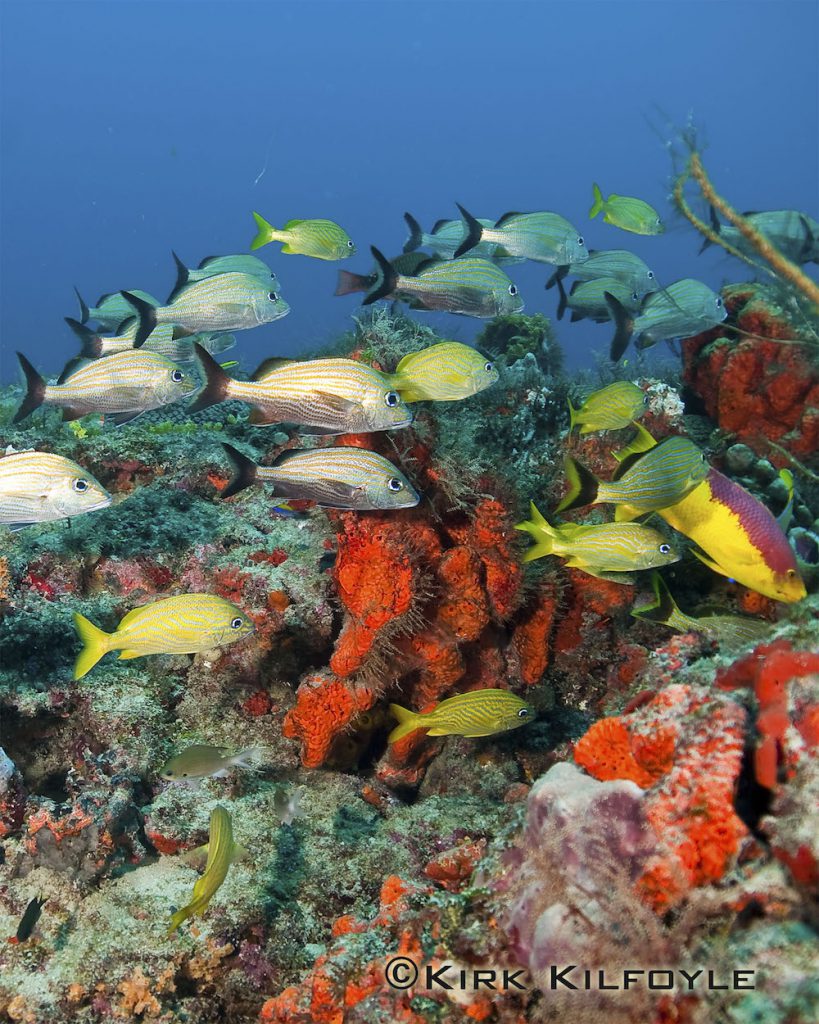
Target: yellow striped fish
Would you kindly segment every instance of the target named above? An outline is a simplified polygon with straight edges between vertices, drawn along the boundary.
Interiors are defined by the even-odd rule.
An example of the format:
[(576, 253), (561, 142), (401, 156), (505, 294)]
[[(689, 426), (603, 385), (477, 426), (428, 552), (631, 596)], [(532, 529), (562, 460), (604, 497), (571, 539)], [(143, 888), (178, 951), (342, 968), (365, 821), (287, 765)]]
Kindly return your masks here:
[(209, 354), (197, 345), (197, 350), (207, 382), (189, 410), (195, 412), (226, 400), (239, 400), (254, 406), (249, 419), (252, 424), (288, 423), (301, 425), (303, 433), (362, 433), (405, 427), (412, 421), (412, 413), (383, 375), (373, 368), (349, 359), (319, 359), (308, 361), (268, 359), (259, 366), (250, 381), (239, 381), (229, 376)]
[(626, 426), (645, 411), (648, 399), (646, 394), (635, 384), (629, 381), (617, 381), (589, 395), (577, 410), (568, 399), (570, 415), (570, 431), (579, 423), (581, 435), (597, 431), (619, 429)]
[[(95, 307), (88, 307), (78, 290), (74, 288), (80, 307), (80, 320), (84, 325), (90, 320), (94, 321), (105, 331), (117, 333), (126, 320), (133, 318), (134, 312), (132, 305), (120, 292), (104, 294), (100, 297)], [(144, 291), (132, 288), (129, 293), (156, 307), (161, 304), (156, 298)]]
[(204, 331), (225, 332), (251, 328), (274, 321), (288, 314), (290, 307), (268, 281), (253, 274), (228, 272), (181, 284), (172, 292), (164, 306), (154, 306), (130, 292), (121, 293), (131, 304), (139, 319), (139, 325), (134, 343), (135, 348), (140, 348), (158, 324), (174, 324), (192, 334)]
[(67, 365), (56, 385), (47, 384), (23, 354), (17, 353), (27, 383), (27, 392), (12, 422), (20, 422), (41, 405), (52, 405), (62, 409), (64, 420), (73, 420), (92, 413), (100, 413), (118, 424), (128, 422), (144, 412), (170, 404), (190, 395), (197, 385), (178, 365), (158, 353), (129, 351), (118, 353), (77, 366), (74, 360)]
[(119, 658), (125, 660), (152, 654), (192, 654), (210, 650), (233, 643), (252, 634), (255, 628), (249, 618), (233, 604), (217, 596), (208, 594), (184, 594), (160, 600), (135, 608), (124, 617), (113, 634), (107, 634), (79, 613), (74, 614), (75, 627), (84, 646), (76, 661), (74, 679), (83, 678), (108, 651), (120, 651)]
[(400, 724), (389, 734), (388, 743), (394, 743), (417, 729), (426, 729), (429, 736), (458, 735), (468, 737), (481, 737), (517, 728), (533, 720), (535, 716), (534, 707), (505, 689), (483, 689), (457, 695), (440, 702), (429, 712), (417, 713), (396, 704), (390, 704), (390, 710)]
[(206, 847), (207, 859), (204, 872), (194, 885), (190, 902), (172, 915), (168, 935), (172, 935), (186, 919), (202, 914), (206, 909), (210, 901), (225, 879), (232, 862), (243, 858), (246, 854), (242, 847), (236, 844), (233, 836), (232, 821), (229, 813), (222, 805), (216, 805), (211, 812), (208, 843)]
[(346, 231), (333, 221), (325, 219), (293, 219), (288, 221), (282, 229), (276, 229), (257, 212), (252, 212), (258, 231), (250, 246), (253, 251), (273, 241), (284, 242), (281, 252), (285, 254), (300, 254), (315, 258), (334, 261), (344, 259), (354, 254), (356, 250), (355, 246)]
[(665, 229), (658, 213), (651, 205), (640, 199), (611, 193), (606, 200), (598, 185), (593, 183), (593, 204), (589, 212), (590, 219), (594, 219), (602, 210), (604, 214), (603, 221), (624, 230), (641, 235), (657, 235), (663, 233)]
[(517, 287), (495, 263), (485, 259), (469, 258), (447, 261), (430, 258), (429, 262), (419, 266), (412, 275), (400, 274), (378, 249), (370, 247), (379, 269), (378, 277), (375, 284), (362, 301), (365, 306), (383, 298), (407, 301), (412, 308), (429, 311), (442, 311), (482, 318), (488, 318), (520, 312), (525, 307)]
[(632, 609), (632, 616), (666, 625), (675, 630), (685, 633), (693, 632), (703, 634), (716, 640), (721, 646), (729, 649), (759, 643), (770, 634), (772, 627), (770, 623), (750, 617), (716, 613), (694, 618), (680, 610), (660, 575), (654, 572), (651, 579), (656, 601), (651, 604)]
[(50, 522), (98, 510), (111, 504), (111, 496), (93, 476), (73, 461), (56, 455), (34, 451), (14, 452), (0, 458), (0, 523), (13, 531), (38, 523)]
[(525, 552), (522, 561), (526, 562), (553, 554), (567, 559), (566, 565), (596, 577), (630, 585), (634, 583), (633, 571), (662, 566), (678, 561), (681, 556), (656, 530), (640, 524), (630, 523), (615, 523), (595, 525), (581, 525), (568, 523), (552, 527), (532, 502), (530, 506), (530, 520), (516, 524), (515, 528), (529, 533), (537, 542)]
[(386, 376), (405, 403), (425, 400), (438, 401), (458, 401), (480, 392), (498, 381), (499, 375), (492, 361), (470, 346), (455, 342), (441, 342), (403, 356), (392, 374)]
[(617, 521), (626, 521), (644, 513), (674, 505), (692, 491), (706, 476), (710, 468), (703, 452), (687, 438), (672, 436), (643, 454), (635, 453), (621, 462), (612, 481), (601, 481), (574, 459), (566, 457), (565, 466), (570, 488), (567, 494), (557, 507), (558, 512), (590, 504), (609, 502), (618, 503), (616, 515)]
[(220, 497), (227, 498), (258, 481), (272, 485), (274, 494), (279, 498), (309, 500), (325, 507), (362, 510), (407, 508), (417, 505), (421, 498), (409, 482), (392, 463), (374, 452), (359, 447), (331, 447), (307, 450), (284, 450), (270, 466), (259, 466), (229, 444), (222, 444), (234, 467), (234, 476)]
[[(156, 352), (176, 363), (190, 362), (195, 358), (194, 343), (200, 343), (210, 354), (219, 354), (232, 348), (237, 343), (233, 334), (205, 332), (191, 336), (177, 336), (174, 324), (156, 326), (142, 347), (144, 351)], [(81, 342), (80, 359), (94, 359), (120, 352), (133, 350), (138, 324), (137, 318), (132, 317), (123, 323), (118, 333), (113, 336), (103, 336), (72, 318), (65, 318), (66, 322)]]

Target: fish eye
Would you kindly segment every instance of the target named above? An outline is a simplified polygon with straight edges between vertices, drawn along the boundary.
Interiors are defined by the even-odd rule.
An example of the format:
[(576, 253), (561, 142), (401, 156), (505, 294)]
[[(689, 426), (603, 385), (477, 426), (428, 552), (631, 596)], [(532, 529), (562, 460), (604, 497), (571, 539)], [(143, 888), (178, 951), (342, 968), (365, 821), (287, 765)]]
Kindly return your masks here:
[(791, 569), (787, 570), (787, 575), (789, 578), (793, 578), (796, 576), (796, 572), (794, 569)]
[(240, 628), (243, 623), (243, 618), (237, 616), (237, 617), (233, 618), (231, 622), (231, 628), (236, 629)]
[(716, 304), (717, 308), (721, 308), (723, 304), (721, 297), (716, 299)]
[(649, 402), (649, 397), (648, 393), (645, 393), (643, 397), (643, 404), (647, 406), (648, 406)]
[(636, 302), (639, 301), (639, 295), (636, 291), (632, 293), (632, 300)]
[(653, 272), (649, 270), (647, 274), (648, 279), (653, 281), (655, 276)]
[(389, 479), (387, 485), (390, 490), (394, 492), (399, 491), (403, 489), (403, 485), (401, 481), (397, 478), (394, 477)]
[(485, 364), (484, 369), (487, 372), (491, 372), (494, 370), (494, 366), (492, 362), (488, 360)]
[(514, 284), (510, 284), (509, 288), (508, 286), (508, 291), (511, 296), (515, 296), (516, 295), (518, 290), (517, 288)]
[(183, 778), (187, 778), (188, 777), (188, 773), (187, 772), (183, 772), (182, 775)]
[(174, 383), (181, 383), (184, 379), (184, 374), (179, 370), (174, 370), (171, 375), (171, 378)]
[(529, 713), (529, 709), (524, 707), (520, 709), (517, 713), (517, 717), (524, 718), (528, 717)]
[(394, 407), (398, 405), (400, 399), (396, 391), (391, 391), (386, 393), (385, 398), (384, 396), (385, 404), (389, 407)]
[(671, 554), (671, 549), (670, 545), (664, 543), (659, 546), (659, 552), (664, 555)]
[(268, 297), (270, 301), (274, 301), (273, 302), (277, 301), (278, 297), (277, 293), (275, 292), (271, 292)]
[(584, 244), (584, 239), (582, 236), (578, 236), (577, 239), (577, 244), (582, 247), (585, 243)]
[(348, 240), (347, 243), (347, 247), (352, 249), (354, 246), (354, 244), (352, 240)]
[(82, 478), (78, 478), (73, 481), (73, 489), (80, 493), (86, 492), (89, 486), (89, 482)]

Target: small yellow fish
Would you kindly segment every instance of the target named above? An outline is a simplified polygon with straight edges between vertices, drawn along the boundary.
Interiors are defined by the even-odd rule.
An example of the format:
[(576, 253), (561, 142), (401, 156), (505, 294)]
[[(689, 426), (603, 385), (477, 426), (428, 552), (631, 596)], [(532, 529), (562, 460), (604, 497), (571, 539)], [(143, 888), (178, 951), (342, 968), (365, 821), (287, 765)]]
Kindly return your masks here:
[(441, 702), (428, 712), (418, 713), (395, 704), (390, 704), (390, 710), (400, 723), (389, 735), (388, 742), (393, 743), (417, 729), (426, 729), (429, 736), (458, 735), (469, 737), (480, 737), (516, 728), (535, 718), (535, 711), (528, 703), (505, 689), (482, 689), (457, 695)]
[(664, 232), (665, 228), (656, 210), (647, 203), (639, 199), (612, 193), (606, 201), (599, 187), (595, 182), (593, 186), (594, 202), (588, 214), (592, 220), (602, 211), (604, 212), (604, 222), (630, 232), (642, 235), (656, 235)]
[(438, 401), (458, 401), (480, 392), (495, 383), (500, 376), (492, 361), (470, 346), (455, 342), (442, 342), (403, 356), (393, 374), (388, 374), (387, 378), (406, 403), (425, 400)]
[(325, 219), (295, 219), (288, 221), (282, 229), (277, 229), (255, 211), (253, 215), (259, 230), (250, 247), (253, 251), (273, 241), (284, 242), (281, 252), (287, 254), (300, 254), (320, 259), (334, 261), (344, 259), (354, 254), (356, 250), (355, 246), (346, 231), (333, 221)]
[(629, 381), (617, 381), (588, 396), (579, 409), (575, 409), (570, 399), (568, 402), (570, 414), (570, 431), (579, 423), (581, 435), (597, 431), (619, 429), (626, 426), (644, 412), (648, 401), (647, 395), (635, 384)]
[(596, 577), (626, 584), (634, 584), (633, 571), (656, 567), (679, 561), (680, 555), (655, 529), (636, 523), (614, 523), (595, 525), (580, 525), (571, 523), (555, 526), (550, 525), (532, 502), (530, 506), (531, 519), (518, 524), (514, 528), (530, 533), (536, 542), (523, 556), (524, 563), (553, 554), (567, 559), (566, 565)]
[(219, 778), (227, 776), (232, 767), (239, 767), (250, 770), (256, 770), (255, 766), (264, 755), (263, 747), (250, 747), (233, 754), (227, 753), (227, 748), (203, 744), (195, 744), (188, 747), (167, 761), (161, 770), (161, 777), (167, 781), (197, 780), (208, 777)]
[(224, 881), (232, 863), (246, 856), (246, 851), (234, 842), (231, 817), (228, 811), (218, 804), (211, 812), (206, 866), (204, 872), (194, 885), (191, 901), (173, 914), (168, 932), (169, 936), (173, 934), (182, 922), (189, 918), (203, 913), (214, 895)]
[(108, 651), (120, 651), (120, 660), (131, 659), (151, 654), (190, 654), (214, 649), (240, 640), (254, 632), (254, 625), (239, 608), (218, 596), (207, 594), (185, 594), (153, 602), (136, 608), (122, 619), (114, 633), (108, 635), (79, 613), (74, 614), (75, 626), (84, 646), (76, 661), (74, 679), (83, 678)]

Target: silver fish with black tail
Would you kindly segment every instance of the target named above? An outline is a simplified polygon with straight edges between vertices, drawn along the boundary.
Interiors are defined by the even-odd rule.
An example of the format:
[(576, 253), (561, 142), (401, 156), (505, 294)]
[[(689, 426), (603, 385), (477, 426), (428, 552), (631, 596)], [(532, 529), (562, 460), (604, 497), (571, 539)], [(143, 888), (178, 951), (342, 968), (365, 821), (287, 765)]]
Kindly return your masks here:
[(646, 297), (637, 315), (631, 315), (614, 294), (606, 293), (605, 297), (617, 328), (611, 344), (610, 357), (616, 363), (624, 353), (632, 336), (636, 336), (636, 345), (640, 350), (649, 347), (661, 340), (692, 336), (717, 325), (726, 319), (727, 311), (721, 297), (701, 282), (693, 279), (682, 279)]
[(598, 323), (602, 323), (611, 320), (611, 312), (605, 297), (606, 293), (614, 295), (626, 311), (633, 315), (640, 310), (642, 299), (638, 292), (630, 290), (629, 286), (613, 278), (603, 278), (589, 281), (574, 281), (568, 296), (561, 278), (557, 281), (560, 297), (557, 312), (557, 319), (561, 321), (567, 308), (572, 309), (571, 322), (589, 318)]
[(654, 273), (643, 260), (627, 250), (591, 250), (588, 257), (585, 261), (558, 268), (546, 283), (546, 290), (552, 287), (563, 277), (570, 275), (582, 282), (613, 277), (642, 298), (648, 293), (658, 290), (658, 284)]
[[(80, 322), (85, 324), (92, 320), (96, 322), (104, 332), (118, 333), (123, 323), (134, 317), (134, 309), (130, 302), (124, 298), (120, 292), (104, 294), (98, 299), (96, 306), (90, 307), (86, 304), (79, 291), (74, 288), (80, 307)], [(150, 305), (159, 306), (161, 302), (148, 293), (137, 289), (133, 289), (128, 292)]]
[(491, 227), (486, 227), (459, 204), (457, 204), (467, 227), (466, 237), (455, 252), (455, 258), (462, 256), (480, 243), (487, 242), (501, 245), (507, 255), (560, 266), (584, 262), (588, 257), (588, 251), (581, 233), (567, 220), (558, 214), (546, 211), (529, 213), (507, 212)]
[(219, 332), (247, 329), (274, 321), (288, 314), (290, 307), (275, 290), (271, 290), (270, 283), (252, 274), (229, 272), (184, 284), (172, 292), (165, 306), (154, 307), (128, 291), (121, 293), (132, 305), (140, 321), (133, 347), (140, 348), (158, 324), (174, 324), (192, 334), (204, 331)]
[[(334, 295), (339, 296), (361, 292), (366, 293), (377, 284), (379, 277), (379, 268), (377, 263), (369, 274), (363, 275), (344, 270), (338, 271), (338, 283)], [(412, 251), (404, 253), (388, 261), (399, 275), (412, 276), (419, 267), (430, 263), (431, 257), (426, 253)]]
[(31, 450), (11, 453), (0, 457), (0, 524), (14, 531), (36, 524), (68, 519), (110, 506), (112, 497), (89, 472), (71, 460), (60, 456)]
[[(794, 210), (777, 210), (764, 212), (748, 212), (741, 214), (752, 226), (760, 232), (786, 257), (796, 263), (819, 262), (819, 223), (804, 213)], [(735, 226), (721, 224), (712, 205), (710, 209), (711, 228), (720, 238), (749, 257), (758, 258), (758, 251)], [(710, 239), (706, 238), (701, 246), (700, 253), (712, 244)]]
[[(257, 257), (249, 254), (234, 254), (236, 255), (213, 256), (203, 259), (195, 269), (185, 266), (186, 274), (186, 283), (195, 281), (227, 272), (238, 272), (252, 275), (268, 281), (275, 290), (277, 282), (277, 276), (264, 261)], [(174, 254), (175, 261), (179, 258)]]
[[(185, 334), (179, 337), (173, 324), (164, 324), (156, 327), (144, 344), (142, 350), (156, 352), (176, 363), (191, 362), (195, 357), (194, 343), (199, 343), (211, 354), (220, 354), (235, 346), (236, 340), (233, 334), (207, 332), (191, 336)], [(64, 319), (81, 342), (80, 359), (94, 359), (120, 352), (133, 350), (138, 324), (136, 318), (132, 317), (123, 324), (117, 336), (103, 336), (71, 318)]]
[(48, 384), (21, 352), (17, 354), (26, 379), (27, 392), (12, 422), (20, 422), (41, 405), (52, 405), (62, 409), (64, 420), (73, 420), (93, 413), (103, 414), (118, 425), (128, 422), (147, 411), (165, 406), (188, 396), (195, 390), (195, 382), (177, 365), (158, 353), (137, 351), (118, 353), (77, 366), (74, 360), (69, 363), (55, 385)]
[(233, 379), (201, 346), (196, 348), (206, 379), (205, 385), (189, 411), (196, 412), (225, 400), (240, 400), (253, 407), (250, 417), (250, 424), (298, 424), (302, 433), (321, 434), (362, 433), (401, 428), (410, 424), (413, 414), (384, 376), (373, 368), (349, 359), (318, 359), (307, 361), (268, 359), (259, 366), (249, 382)]
[(471, 258), (443, 261), (433, 259), (419, 266), (413, 275), (399, 274), (376, 247), (370, 247), (379, 269), (378, 280), (365, 297), (362, 304), (367, 305), (383, 298), (397, 299), (408, 302), (412, 308), (430, 311), (442, 311), (482, 318), (487, 318), (519, 312), (525, 307), (517, 287), (499, 267), (488, 260)]
[[(451, 219), (441, 219), (436, 222), (430, 233), (424, 232), (417, 220), (410, 213), (405, 212), (404, 217), (410, 233), (404, 247), (404, 253), (408, 253), (423, 247), (431, 249), (434, 254), (442, 259), (453, 259), (456, 251), (466, 237), (467, 228), (463, 220)], [(499, 263), (508, 262), (521, 262), (520, 258), (510, 256), (500, 247), (494, 243), (480, 242), (469, 251), (471, 256), (492, 259)], [(478, 223), (487, 228), (494, 226), (494, 221), (486, 219), (478, 219)]]
[(307, 450), (284, 450), (270, 466), (260, 466), (229, 444), (222, 444), (234, 468), (234, 476), (220, 496), (229, 497), (258, 482), (270, 485), (276, 498), (310, 500), (323, 507), (362, 510), (393, 510), (416, 506), (421, 498), (404, 475), (388, 460), (374, 452), (359, 447), (332, 447)]

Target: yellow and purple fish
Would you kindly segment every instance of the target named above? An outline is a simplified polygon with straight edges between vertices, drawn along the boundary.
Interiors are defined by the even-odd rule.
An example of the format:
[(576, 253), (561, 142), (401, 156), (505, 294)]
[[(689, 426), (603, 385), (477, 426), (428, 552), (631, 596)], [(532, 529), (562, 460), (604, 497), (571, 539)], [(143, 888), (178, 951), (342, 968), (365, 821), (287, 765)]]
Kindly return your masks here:
[(218, 596), (209, 594), (184, 594), (163, 599), (135, 608), (123, 618), (114, 632), (108, 635), (79, 613), (74, 613), (74, 621), (80, 639), (84, 645), (76, 661), (74, 678), (79, 679), (86, 675), (107, 652), (118, 651), (121, 661), (153, 654), (193, 654), (212, 650), (238, 641), (252, 634), (255, 628), (248, 616), (233, 604)]
[(314, 501), (319, 506), (354, 510), (397, 509), (416, 506), (421, 498), (403, 474), (388, 460), (374, 452), (358, 447), (331, 447), (306, 450), (285, 449), (270, 466), (260, 466), (230, 445), (223, 442), (223, 446), (234, 467), (234, 477), (221, 494), (222, 498), (230, 497), (258, 481), (272, 486), (273, 494), (278, 498)]
[(147, 411), (163, 407), (190, 395), (195, 389), (195, 381), (177, 365), (159, 353), (147, 351), (126, 351), (78, 365), (73, 361), (68, 364), (55, 385), (48, 384), (21, 352), (17, 354), (26, 379), (27, 391), (13, 422), (20, 422), (41, 405), (50, 405), (60, 408), (66, 421), (74, 420), (89, 414), (102, 414), (116, 424), (126, 423)]
[(673, 563), (680, 559), (680, 553), (657, 531), (642, 524), (630, 523), (613, 523), (594, 525), (583, 525), (570, 523), (554, 526), (547, 521), (532, 502), (530, 506), (530, 519), (517, 524), (515, 528), (530, 534), (536, 543), (525, 552), (522, 560), (526, 562), (550, 555), (555, 555), (566, 559), (566, 565), (596, 577), (630, 585), (635, 582), (634, 572)]
[(104, 508), (111, 504), (112, 497), (89, 472), (71, 460), (54, 454), (33, 451), (11, 452), (0, 458), (0, 525), (15, 531), (31, 525), (67, 519)]
[(580, 425), (580, 435), (605, 430), (616, 430), (626, 426), (645, 412), (648, 399), (647, 394), (637, 385), (629, 381), (617, 381), (596, 391), (587, 397), (579, 408), (575, 409), (570, 399), (568, 401), (570, 416), (570, 432), (576, 425)]
[(290, 423), (299, 425), (302, 433), (331, 434), (372, 432), (406, 427), (412, 420), (412, 414), (397, 392), (380, 372), (360, 362), (347, 359), (320, 359), (305, 361), (270, 359), (260, 364), (250, 381), (239, 381), (229, 376), (209, 354), (196, 346), (207, 382), (189, 410), (195, 412), (226, 400), (240, 400), (253, 407), (250, 417), (250, 424)]
[(299, 254), (319, 259), (334, 261), (344, 259), (354, 254), (356, 250), (353, 242), (345, 230), (335, 222), (327, 219), (293, 219), (288, 221), (282, 229), (276, 229), (258, 213), (253, 213), (258, 231), (249, 248), (255, 250), (273, 241), (283, 242), (281, 252), (285, 254)]
[(190, 902), (175, 912), (171, 919), (168, 935), (172, 935), (185, 920), (203, 914), (214, 895), (223, 883), (232, 864), (245, 856), (245, 851), (234, 841), (231, 815), (222, 805), (216, 805), (210, 815), (209, 840), (206, 847), (207, 857), (204, 872), (194, 885), (192, 896)]
[(535, 718), (534, 708), (521, 698), (506, 690), (491, 688), (462, 693), (440, 702), (430, 711), (421, 713), (412, 711), (396, 704), (390, 704), (390, 710), (399, 722), (398, 726), (389, 734), (388, 743), (394, 743), (417, 729), (424, 729), (431, 736), (458, 735), (468, 737), (482, 737), (516, 728), (526, 724)]
[(493, 362), (472, 347), (458, 342), (441, 342), (407, 354), (401, 359), (393, 373), (385, 375), (404, 402), (431, 401), (459, 401), (484, 390), (498, 381), (499, 374)]

